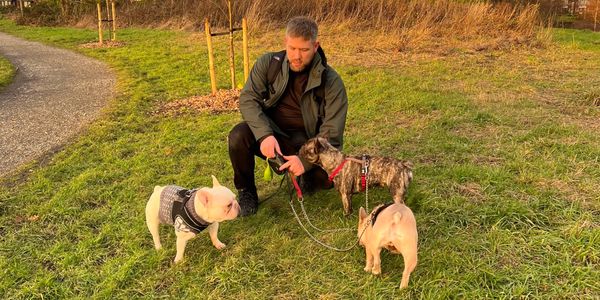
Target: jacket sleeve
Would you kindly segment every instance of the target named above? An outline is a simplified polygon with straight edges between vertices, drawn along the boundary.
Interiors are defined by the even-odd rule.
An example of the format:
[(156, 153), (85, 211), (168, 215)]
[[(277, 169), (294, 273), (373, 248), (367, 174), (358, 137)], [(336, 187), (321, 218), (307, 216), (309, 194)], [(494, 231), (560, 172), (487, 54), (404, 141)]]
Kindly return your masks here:
[(343, 137), (348, 107), (348, 100), (344, 84), (341, 78), (333, 69), (328, 69), (327, 84), (325, 91), (325, 113), (322, 125), (320, 126), (318, 134), (327, 135), (331, 145), (341, 150), (343, 149)]
[(241, 92), (239, 100), (239, 107), (243, 119), (249, 126), (254, 136), (257, 141), (266, 136), (273, 134), (273, 130), (269, 124), (269, 119), (263, 111), (260, 103), (262, 102), (262, 94), (266, 89), (268, 67), (272, 54), (265, 54), (258, 59), (254, 65), (247, 81)]

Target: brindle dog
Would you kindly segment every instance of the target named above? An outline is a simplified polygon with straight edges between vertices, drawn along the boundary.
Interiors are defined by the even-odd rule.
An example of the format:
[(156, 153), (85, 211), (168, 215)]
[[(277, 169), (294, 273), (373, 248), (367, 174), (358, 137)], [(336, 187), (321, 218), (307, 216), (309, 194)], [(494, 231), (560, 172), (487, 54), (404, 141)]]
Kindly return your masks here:
[[(341, 196), (345, 214), (348, 215), (352, 213), (351, 200), (353, 193), (357, 193), (362, 190), (361, 179), (361, 171), (363, 167), (362, 158), (355, 156), (348, 156), (344, 154), (329, 143), (326, 138), (320, 137), (316, 137), (308, 140), (301, 148), (298, 155), (309, 162), (320, 166), (331, 176), (335, 169), (339, 166), (346, 160), (346, 162), (333, 180), (335, 187), (339, 191)], [(409, 162), (386, 157), (371, 157), (369, 164), (368, 173), (366, 177), (369, 187), (374, 186), (386, 186), (389, 188), (395, 203), (404, 203), (404, 197), (409, 184), (412, 179), (412, 164)]]

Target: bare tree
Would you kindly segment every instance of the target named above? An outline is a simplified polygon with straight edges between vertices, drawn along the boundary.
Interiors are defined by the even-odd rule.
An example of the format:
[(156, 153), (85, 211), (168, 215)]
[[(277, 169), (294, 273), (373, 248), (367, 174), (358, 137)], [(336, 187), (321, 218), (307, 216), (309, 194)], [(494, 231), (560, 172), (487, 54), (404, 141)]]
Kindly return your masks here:
[(595, 0), (594, 5), (595, 9), (594, 18), (594, 31), (597, 31), (598, 17), (599, 12), (600, 8), (600, 0)]

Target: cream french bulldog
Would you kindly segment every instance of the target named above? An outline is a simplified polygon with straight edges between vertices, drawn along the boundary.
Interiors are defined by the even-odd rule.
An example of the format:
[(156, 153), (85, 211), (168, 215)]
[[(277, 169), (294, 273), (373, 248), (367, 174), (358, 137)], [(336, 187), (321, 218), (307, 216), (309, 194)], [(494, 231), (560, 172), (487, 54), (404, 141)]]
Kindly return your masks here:
[(369, 216), (362, 206), (359, 211), (358, 234), (360, 238), (360, 244), (365, 247), (366, 257), (366, 262), (365, 271), (377, 275), (381, 273), (381, 265), (380, 254), (382, 247), (395, 254), (402, 254), (404, 261), (404, 268), (400, 288), (404, 288), (408, 286), (409, 277), (417, 264), (417, 248), (418, 236), (415, 217), (409, 207), (400, 203), (389, 203), (391, 204), (381, 205), (375, 208)]
[(161, 187), (157, 185), (147, 203), (145, 211), (147, 227), (152, 235), (155, 247), (158, 251), (162, 248), (159, 233), (159, 224), (170, 224), (174, 226), (176, 235), (176, 252), (175, 263), (179, 262), (183, 259), (186, 243), (201, 231), (207, 228), (213, 245), (220, 250), (227, 246), (217, 238), (219, 222), (235, 219), (239, 215), (240, 208), (235, 195), (231, 190), (221, 185), (213, 175), (213, 188), (206, 187), (195, 190), (189, 190), (173, 185)]

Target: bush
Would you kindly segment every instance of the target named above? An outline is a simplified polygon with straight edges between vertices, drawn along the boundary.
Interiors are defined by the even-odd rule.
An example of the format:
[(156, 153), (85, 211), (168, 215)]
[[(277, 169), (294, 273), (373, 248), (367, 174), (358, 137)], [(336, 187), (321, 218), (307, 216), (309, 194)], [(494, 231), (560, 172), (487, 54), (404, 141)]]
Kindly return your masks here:
[(62, 23), (60, 7), (56, 1), (45, 0), (37, 2), (30, 7), (24, 9), (25, 13), (21, 16), (17, 18), (17, 24), (23, 25), (54, 26), (58, 25)]

